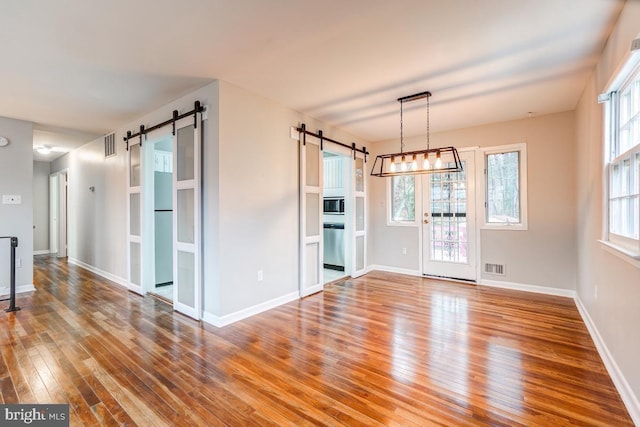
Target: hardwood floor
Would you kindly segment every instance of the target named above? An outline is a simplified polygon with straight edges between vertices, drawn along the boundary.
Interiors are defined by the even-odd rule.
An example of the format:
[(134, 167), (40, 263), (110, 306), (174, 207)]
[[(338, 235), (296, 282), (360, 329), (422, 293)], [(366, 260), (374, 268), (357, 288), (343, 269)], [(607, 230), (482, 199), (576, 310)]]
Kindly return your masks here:
[(151, 297), (142, 298), (80, 268), (42, 255), (36, 258), (36, 292), (17, 298), (22, 311), (15, 313), (0, 312), (0, 390), (3, 403), (71, 403), (71, 425), (209, 426), (292, 425), (393, 425), (397, 426), (454, 425), (584, 425), (615, 426), (633, 425), (603, 365), (572, 300), (377, 272), (328, 286), (325, 291), (220, 329), (172, 313), (171, 307)]

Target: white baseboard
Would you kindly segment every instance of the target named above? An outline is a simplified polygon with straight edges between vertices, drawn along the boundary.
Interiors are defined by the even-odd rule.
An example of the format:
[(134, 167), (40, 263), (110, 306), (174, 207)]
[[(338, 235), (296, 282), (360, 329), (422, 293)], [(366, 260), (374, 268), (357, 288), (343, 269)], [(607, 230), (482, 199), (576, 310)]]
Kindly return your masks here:
[(405, 269), (401, 268), (379, 265), (372, 265), (367, 268), (367, 272), (376, 271), (380, 271), (394, 273), (409, 275), (413, 276), (422, 277), (421, 271), (417, 270)]
[(75, 265), (79, 266), (91, 272), (109, 280), (128, 289), (129, 289), (127, 280), (88, 264), (81, 261), (72, 257), (68, 257), (68, 262)]
[(608, 372), (626, 407), (633, 421), (636, 425), (640, 426), (640, 402), (627, 381), (601, 336), (594, 322), (580, 298), (576, 296), (575, 302), (579, 312), (592, 338)]
[[(34, 291), (36, 290), (33, 284), (29, 284), (25, 285), (17, 285), (16, 288), (16, 294), (24, 293)], [(0, 296), (10, 295), (10, 287), (3, 287), (1, 288), (0, 289)]]
[(514, 290), (557, 296), (572, 298), (575, 298), (576, 294), (575, 290), (570, 290), (558, 288), (554, 288), (542, 286), (517, 283), (512, 282), (488, 280), (486, 279), (481, 279), (478, 283), (478, 285)]
[(202, 320), (216, 327), (222, 327), (274, 308), (295, 300), (299, 298), (299, 293), (296, 291), (256, 305), (233, 313), (222, 316), (218, 316), (204, 311)]
[(42, 250), (34, 251), (34, 256), (37, 255), (45, 255), (50, 254), (50, 250), (48, 249), (44, 249), (46, 250)]
[[(522, 284), (518, 283), (482, 279), (476, 283), (472, 282), (460, 281), (462, 283), (467, 283), (499, 288), (523, 291), (558, 296), (573, 298), (576, 296), (576, 291), (570, 290), (533, 285)], [(371, 265), (368, 269), (369, 272), (374, 271), (381, 271), (393, 273), (404, 274), (419, 277), (425, 277), (419, 270), (415, 270), (379, 265)], [(444, 280), (450, 280), (457, 281), (454, 279), (450, 279), (435, 277), (433, 279)]]

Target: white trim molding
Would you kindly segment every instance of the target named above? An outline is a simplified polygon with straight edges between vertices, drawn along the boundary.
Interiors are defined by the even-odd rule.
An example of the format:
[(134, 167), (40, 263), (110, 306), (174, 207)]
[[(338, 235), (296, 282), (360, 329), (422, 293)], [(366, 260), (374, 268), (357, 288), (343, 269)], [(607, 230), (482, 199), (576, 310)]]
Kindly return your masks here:
[(89, 271), (102, 277), (115, 283), (128, 289), (129, 287), (127, 281), (123, 278), (107, 272), (91, 265), (83, 262), (79, 260), (72, 257), (68, 257), (68, 262), (83, 268)]
[[(16, 294), (24, 293), (29, 292), (37, 290), (36, 289), (33, 284), (28, 284), (26, 285), (22, 285), (16, 286)], [(0, 296), (5, 296), (10, 294), (10, 287), (2, 287), (4, 288), (0, 288)]]
[(44, 249), (46, 250), (38, 250), (33, 252), (34, 256), (39, 255), (45, 255), (50, 254), (50, 250), (48, 249)]
[(605, 240), (597, 240), (602, 245), (602, 249), (611, 254), (640, 269), (640, 257), (636, 254), (610, 242)]
[(425, 276), (418, 270), (405, 269), (401, 268), (379, 265), (370, 265), (367, 272), (379, 271), (409, 275), (419, 277), (430, 278), (436, 280), (449, 280), (462, 283), (513, 290), (530, 292), (534, 293), (565, 297), (571, 298), (575, 298), (576, 292), (572, 290), (534, 285), (524, 284), (512, 282), (500, 281), (481, 279), (477, 282), (451, 279), (437, 277)]
[(580, 298), (576, 296), (574, 299), (578, 310), (592, 338), (602, 360), (631, 417), (633, 421), (636, 425), (640, 426), (640, 402), (627, 381), (605, 343), (594, 322)]
[(299, 299), (299, 294), (297, 290), (295, 291), (284, 295), (235, 312), (222, 316), (218, 316), (205, 311), (202, 318), (203, 321), (212, 325), (220, 328), (236, 322), (250, 317), (293, 301)]
[(524, 284), (512, 282), (481, 279), (478, 283), (478, 285), (505, 289), (529, 292), (548, 295), (572, 298), (576, 298), (576, 292), (572, 290), (534, 285)]
[(414, 270), (395, 267), (379, 265), (372, 265), (367, 268), (367, 272), (377, 271), (381, 271), (385, 272), (402, 274), (420, 277), (423, 277), (421, 272), (418, 270)]

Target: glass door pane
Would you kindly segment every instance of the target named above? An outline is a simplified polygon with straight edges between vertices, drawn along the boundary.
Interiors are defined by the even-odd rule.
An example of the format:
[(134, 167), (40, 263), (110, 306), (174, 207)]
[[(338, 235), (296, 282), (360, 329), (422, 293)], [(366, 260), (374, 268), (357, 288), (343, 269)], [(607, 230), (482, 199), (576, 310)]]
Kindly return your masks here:
[[(467, 263), (468, 242), (467, 235), (466, 202), (466, 176), (464, 168), (462, 172), (433, 174), (431, 181), (431, 215), (432, 219), (430, 223), (431, 231), (431, 249), (430, 254), (431, 260), (453, 262)], [(467, 167), (463, 161), (463, 168)]]
[(366, 226), (367, 204), (366, 188), (365, 169), (366, 163), (359, 153), (353, 161), (352, 183), (354, 207), (352, 216), (353, 220), (352, 247), (352, 257), (353, 263), (351, 277), (358, 277), (366, 273)]
[(134, 291), (142, 293), (142, 202), (142, 169), (141, 148), (139, 144), (135, 144), (129, 146), (128, 157), (128, 230), (127, 234), (128, 238), (128, 280), (130, 289)]

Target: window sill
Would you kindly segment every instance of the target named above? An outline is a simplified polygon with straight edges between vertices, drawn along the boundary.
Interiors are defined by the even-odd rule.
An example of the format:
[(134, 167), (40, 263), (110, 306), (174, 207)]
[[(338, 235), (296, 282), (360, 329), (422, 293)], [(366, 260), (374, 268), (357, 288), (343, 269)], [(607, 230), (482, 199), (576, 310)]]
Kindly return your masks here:
[(610, 253), (615, 256), (629, 263), (637, 268), (640, 268), (640, 254), (621, 247), (610, 242), (603, 240), (597, 240), (602, 246), (605, 251)]
[(387, 221), (387, 226), (407, 227), (418, 227), (420, 223), (416, 222), (409, 222), (391, 221)]
[(504, 224), (500, 225), (496, 224), (485, 224), (480, 227), (483, 230), (493, 230), (516, 231), (527, 231), (528, 229), (527, 225), (519, 224)]

